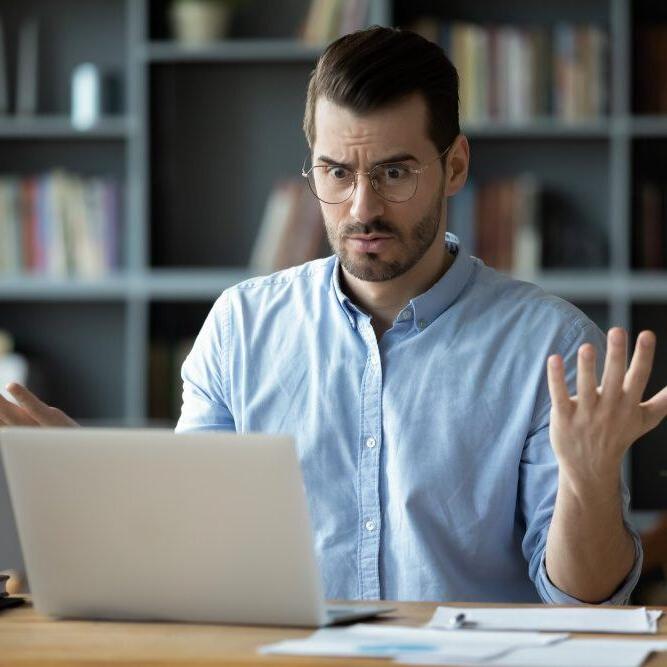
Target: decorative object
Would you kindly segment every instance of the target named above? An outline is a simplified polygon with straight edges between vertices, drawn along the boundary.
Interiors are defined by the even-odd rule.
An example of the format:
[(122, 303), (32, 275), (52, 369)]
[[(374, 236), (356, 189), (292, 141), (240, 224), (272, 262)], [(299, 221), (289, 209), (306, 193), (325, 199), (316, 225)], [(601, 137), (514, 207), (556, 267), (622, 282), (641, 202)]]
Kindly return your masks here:
[(228, 33), (234, 6), (238, 3), (233, 0), (172, 0), (169, 10), (169, 17), (172, 33), (180, 43), (191, 45), (200, 45), (223, 39)]
[(89, 129), (99, 121), (101, 110), (101, 88), (100, 73), (97, 67), (91, 63), (82, 63), (75, 67), (72, 74), (71, 91), (71, 122), (76, 129), (83, 130)]

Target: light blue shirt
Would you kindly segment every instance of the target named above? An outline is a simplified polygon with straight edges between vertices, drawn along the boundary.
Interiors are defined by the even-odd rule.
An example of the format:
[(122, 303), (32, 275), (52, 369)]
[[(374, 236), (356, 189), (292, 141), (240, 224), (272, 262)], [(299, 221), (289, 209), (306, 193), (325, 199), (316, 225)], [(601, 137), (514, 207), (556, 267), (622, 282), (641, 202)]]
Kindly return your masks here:
[[(447, 247), (457, 257), (443, 277), (425, 293), (409, 301), (378, 343), (369, 318), (341, 291), (338, 259), (334, 256), (239, 284), (223, 292), (213, 307), (183, 367), (183, 408), (176, 432), (221, 429), (294, 435), (311, 513), (317, 555), (327, 598), (528, 602), (577, 602), (550, 583), (545, 568), (545, 547), (557, 489), (557, 465), (549, 440), (550, 398), (546, 382), (546, 358), (553, 353), (564, 355), (568, 383), (574, 395), (577, 348), (586, 341), (596, 345), (600, 369), (606, 344), (604, 334), (577, 308), (529, 283), (511, 279), (465, 253), (450, 234)], [(642, 549), (635, 533), (636, 553), (634, 569), (608, 602), (625, 603), (639, 576)], [(623, 486), (626, 517), (628, 492)]]

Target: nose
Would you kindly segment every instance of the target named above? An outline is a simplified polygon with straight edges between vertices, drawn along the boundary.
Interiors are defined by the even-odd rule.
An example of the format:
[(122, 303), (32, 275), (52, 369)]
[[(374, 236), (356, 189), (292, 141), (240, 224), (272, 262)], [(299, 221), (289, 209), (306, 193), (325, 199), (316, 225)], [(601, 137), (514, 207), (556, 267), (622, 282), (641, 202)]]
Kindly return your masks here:
[(356, 188), (352, 196), (352, 203), (350, 211), (351, 217), (356, 221), (362, 223), (368, 223), (382, 216), (384, 212), (384, 201), (375, 191), (372, 186), (368, 175), (358, 175)]

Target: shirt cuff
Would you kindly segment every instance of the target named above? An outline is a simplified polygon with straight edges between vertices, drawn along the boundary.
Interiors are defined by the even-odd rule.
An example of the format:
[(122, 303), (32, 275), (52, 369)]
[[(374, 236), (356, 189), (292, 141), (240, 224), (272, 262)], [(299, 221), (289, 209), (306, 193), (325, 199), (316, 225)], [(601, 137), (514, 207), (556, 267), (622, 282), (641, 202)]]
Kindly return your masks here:
[[(633, 568), (612, 596), (597, 604), (623, 605), (628, 603), (630, 596), (638, 581), (641, 571), (643, 553), (639, 537), (633, 529), (626, 525), (634, 543), (635, 551), (635, 556)], [(539, 595), (545, 603), (558, 604), (584, 604), (581, 600), (571, 596), (557, 588), (549, 579), (546, 568), (546, 547), (542, 555), (536, 579), (536, 587)]]

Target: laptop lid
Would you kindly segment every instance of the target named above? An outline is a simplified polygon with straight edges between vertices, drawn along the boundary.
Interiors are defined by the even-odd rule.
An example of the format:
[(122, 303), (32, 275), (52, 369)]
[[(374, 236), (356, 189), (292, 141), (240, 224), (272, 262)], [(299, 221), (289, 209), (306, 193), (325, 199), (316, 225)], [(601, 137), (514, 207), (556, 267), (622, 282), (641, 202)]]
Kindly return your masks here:
[(170, 430), (75, 428), (22, 428), (0, 428), (0, 441), (12, 504), (35, 606), (42, 613), (62, 617), (160, 620), (313, 626), (327, 622), (302, 479), (292, 439), (285, 437), (219, 432), (176, 434)]

